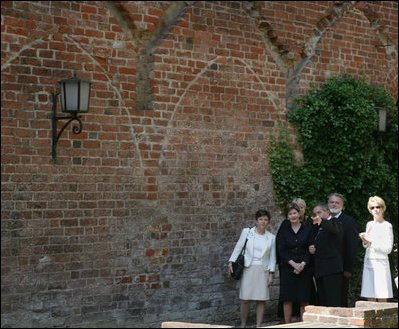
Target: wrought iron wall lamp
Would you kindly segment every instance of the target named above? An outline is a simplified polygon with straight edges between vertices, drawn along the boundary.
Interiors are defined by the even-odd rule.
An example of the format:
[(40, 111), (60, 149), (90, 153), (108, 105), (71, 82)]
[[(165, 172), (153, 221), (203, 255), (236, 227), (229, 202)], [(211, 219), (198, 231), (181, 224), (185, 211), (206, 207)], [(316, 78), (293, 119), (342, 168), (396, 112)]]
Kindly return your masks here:
[[(53, 103), (52, 112), (52, 158), (53, 162), (56, 162), (56, 149), (58, 140), (65, 129), (72, 121), (76, 120), (80, 124), (72, 128), (73, 133), (80, 134), (82, 130), (82, 123), (77, 113), (87, 113), (89, 110), (90, 97), (91, 81), (80, 79), (75, 76), (73, 78), (61, 80), (59, 81), (60, 87), (60, 93), (52, 93), (52, 99)], [(62, 112), (71, 114), (69, 116), (57, 116), (57, 98), (60, 94)], [(65, 124), (57, 134), (57, 124), (58, 120), (68, 120)]]
[(374, 106), (376, 107), (373, 107), (377, 110), (378, 110), (379, 121), (379, 125), (378, 130), (382, 132), (384, 132), (386, 131), (387, 119), (387, 109), (383, 107)]

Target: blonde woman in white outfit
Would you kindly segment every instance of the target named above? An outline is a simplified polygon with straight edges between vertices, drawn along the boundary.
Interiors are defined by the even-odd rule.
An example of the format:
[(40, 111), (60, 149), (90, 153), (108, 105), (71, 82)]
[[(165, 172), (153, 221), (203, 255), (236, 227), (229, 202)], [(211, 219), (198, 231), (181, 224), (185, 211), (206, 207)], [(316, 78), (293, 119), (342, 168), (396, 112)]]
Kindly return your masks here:
[(240, 292), (241, 306), (240, 310), (241, 316), (241, 327), (245, 327), (251, 300), (256, 301), (256, 326), (260, 327), (263, 320), (265, 301), (270, 299), (269, 294), (269, 287), (272, 283), (276, 265), (275, 235), (265, 230), (271, 221), (270, 213), (266, 210), (258, 210), (255, 215), (256, 219), (256, 226), (252, 228), (244, 228), (229, 260), (228, 268), (229, 274), (233, 272), (232, 263), (236, 260), (242, 249), (247, 237), (248, 239), (245, 249), (245, 254), (244, 269), (240, 284)]
[(393, 247), (393, 234), (392, 225), (388, 222), (384, 220), (384, 214), (386, 207), (384, 200), (377, 196), (369, 197), (368, 208), (373, 217), (373, 221), (367, 222), (366, 231), (359, 234), (362, 240), (363, 246), (366, 250), (364, 261), (361, 296), (366, 298), (370, 301), (386, 302), (388, 298), (392, 298), (393, 294), (392, 289), (392, 281), (388, 256), (391, 252)]

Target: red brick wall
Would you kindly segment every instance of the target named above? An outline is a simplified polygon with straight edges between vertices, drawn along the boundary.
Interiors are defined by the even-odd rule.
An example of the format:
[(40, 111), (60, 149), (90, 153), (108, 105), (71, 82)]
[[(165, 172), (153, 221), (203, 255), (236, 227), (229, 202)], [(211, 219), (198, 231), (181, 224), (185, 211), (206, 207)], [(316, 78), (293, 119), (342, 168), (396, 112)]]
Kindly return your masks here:
[(398, 303), (383, 303), (379, 302), (357, 301), (354, 307), (349, 308), (337, 307), (332, 307), (310, 306), (305, 307), (305, 312), (303, 316), (304, 322), (313, 323), (311, 322), (327, 323), (331, 326), (338, 325), (352, 327), (352, 326), (362, 328), (398, 328)]
[[(267, 143), (294, 97), (333, 74), (348, 72), (389, 89), (397, 98), (397, 3), (391, 1), (355, 3), (270, 1), (266, 2), (214, 1), (182, 2), (81, 2), (1, 1), (2, 121), (2, 325), (51, 326), (72, 326), (87, 322), (157, 326), (163, 321), (224, 322), (238, 317), (236, 284), (225, 279), (226, 263), (242, 227), (253, 224), (253, 215), (261, 206), (271, 210), (274, 222), (271, 229), (274, 233), (282, 216), (272, 200), (273, 189), (266, 156)], [(51, 93), (56, 91), (57, 81), (74, 75), (93, 81), (90, 113), (82, 115), (83, 132), (76, 136), (68, 127), (60, 139), (57, 149), (57, 163), (51, 162)], [(278, 290), (274, 288), (273, 299), (278, 298)]]

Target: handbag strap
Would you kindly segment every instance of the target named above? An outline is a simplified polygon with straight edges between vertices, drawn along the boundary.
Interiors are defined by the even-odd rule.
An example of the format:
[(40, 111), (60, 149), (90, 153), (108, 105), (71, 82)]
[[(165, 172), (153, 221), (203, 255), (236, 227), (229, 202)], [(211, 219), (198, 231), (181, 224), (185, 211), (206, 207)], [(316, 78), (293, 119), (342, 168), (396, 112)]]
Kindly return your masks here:
[(245, 254), (245, 250), (248, 239), (249, 232), (250, 232), (250, 227), (249, 230), (247, 234), (246, 240), (244, 245), (242, 249), (240, 254), (244, 254), (243, 255)]

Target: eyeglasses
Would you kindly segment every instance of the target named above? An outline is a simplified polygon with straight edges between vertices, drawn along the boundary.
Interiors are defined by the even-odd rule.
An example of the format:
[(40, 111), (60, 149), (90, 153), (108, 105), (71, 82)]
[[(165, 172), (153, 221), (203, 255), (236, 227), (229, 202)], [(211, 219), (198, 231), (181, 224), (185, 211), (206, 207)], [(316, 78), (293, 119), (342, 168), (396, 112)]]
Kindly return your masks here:
[(371, 209), (370, 210), (383, 208), (380, 206), (373, 206), (369, 208)]

